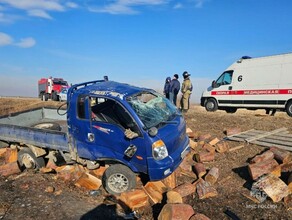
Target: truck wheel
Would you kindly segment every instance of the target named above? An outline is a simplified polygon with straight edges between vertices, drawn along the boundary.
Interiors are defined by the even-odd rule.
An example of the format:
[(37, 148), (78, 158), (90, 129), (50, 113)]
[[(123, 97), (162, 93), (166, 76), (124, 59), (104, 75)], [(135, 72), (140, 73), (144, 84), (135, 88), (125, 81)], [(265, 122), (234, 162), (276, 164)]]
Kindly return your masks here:
[(61, 131), (61, 127), (58, 123), (52, 122), (43, 122), (35, 124), (31, 127), (37, 128), (51, 130), (57, 131)]
[(225, 111), (228, 113), (235, 113), (237, 110), (237, 108), (233, 107), (229, 107), (231, 108), (227, 108)]
[(111, 194), (119, 194), (134, 188), (136, 185), (136, 176), (132, 170), (125, 166), (120, 164), (115, 164), (117, 165), (112, 165), (108, 168), (106, 170), (103, 176), (103, 185), (107, 192)]
[(18, 162), (21, 168), (22, 167), (28, 169), (38, 169), (45, 166), (45, 161), (43, 157), (36, 157), (32, 151), (28, 148), (22, 148), (18, 153)]
[(218, 107), (217, 103), (215, 99), (208, 99), (206, 103), (205, 104), (205, 108), (207, 111), (211, 111), (212, 112), (217, 110), (218, 108)]
[(292, 100), (290, 100), (286, 105), (286, 111), (289, 116), (292, 117)]

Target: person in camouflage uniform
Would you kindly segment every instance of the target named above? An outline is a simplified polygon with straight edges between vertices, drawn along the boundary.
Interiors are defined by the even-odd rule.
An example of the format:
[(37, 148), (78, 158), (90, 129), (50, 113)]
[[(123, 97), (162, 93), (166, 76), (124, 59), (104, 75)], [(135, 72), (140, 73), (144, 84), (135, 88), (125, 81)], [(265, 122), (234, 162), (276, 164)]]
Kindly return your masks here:
[(181, 90), (182, 94), (181, 103), (181, 110), (186, 113), (188, 111), (189, 107), (189, 100), (193, 89), (191, 81), (189, 76), (191, 75), (186, 71), (181, 75), (183, 75), (184, 81), (183, 81)]

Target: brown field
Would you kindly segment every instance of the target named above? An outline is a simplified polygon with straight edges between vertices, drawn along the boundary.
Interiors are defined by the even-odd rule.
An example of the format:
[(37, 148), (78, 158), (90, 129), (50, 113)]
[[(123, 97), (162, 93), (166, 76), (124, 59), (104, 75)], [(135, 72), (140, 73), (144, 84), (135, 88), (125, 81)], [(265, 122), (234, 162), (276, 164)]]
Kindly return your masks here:
[[(81, 219), (118, 219), (116, 218), (110, 218), (108, 213), (115, 212), (121, 216), (123, 214), (118, 207), (113, 201), (105, 200), (105, 193), (99, 196), (91, 196), (88, 191), (78, 188), (69, 183), (57, 180), (55, 174), (43, 174), (38, 172), (28, 171), (24, 171), (22, 174), (5, 178), (0, 176), (0, 219)], [(227, 209), (233, 212), (241, 219), (292, 219), (292, 213), (286, 209), (283, 201), (274, 204), (269, 198), (262, 203), (257, 204), (243, 196), (242, 193), (248, 193), (252, 182), (248, 174), (247, 169), (248, 160), (266, 149), (260, 146), (250, 144), (239, 150), (221, 154), (217, 153), (214, 161), (205, 164), (208, 169), (214, 166), (218, 167), (220, 174), (218, 182), (215, 186), (218, 192), (218, 197), (200, 200), (195, 195), (184, 198), (184, 202), (192, 205), (195, 211), (202, 213), (213, 219), (231, 219), (224, 213)], [(194, 105), (190, 110), (185, 117), (189, 128), (196, 132), (203, 134), (209, 133), (214, 137), (221, 139), (225, 137), (224, 130), (228, 128), (239, 128), (243, 131), (253, 129), (268, 131), (284, 127), (288, 128), (289, 132), (292, 133), (292, 118), (283, 112), (277, 112), (275, 116), (266, 115), (263, 110), (254, 111), (240, 110), (233, 114), (228, 114), (222, 111), (212, 112), (206, 112), (204, 108)], [(44, 104), (48, 106), (59, 106), (61, 103), (51, 101), (43, 102), (37, 99), (27, 98), (0, 98), (0, 116), (9, 114), (16, 111), (25, 110), (43, 106)], [(141, 219), (156, 219), (161, 207), (156, 205), (146, 210), (140, 211)], [(61, 194), (48, 193), (44, 191), (48, 186), (52, 186)], [(241, 145), (244, 143), (232, 142), (228, 142), (230, 147)], [(86, 218), (86, 213), (92, 213), (96, 218)], [(282, 176), (282, 180), (286, 180), (287, 176)], [(178, 182), (182, 182), (185, 180), (181, 178)]]

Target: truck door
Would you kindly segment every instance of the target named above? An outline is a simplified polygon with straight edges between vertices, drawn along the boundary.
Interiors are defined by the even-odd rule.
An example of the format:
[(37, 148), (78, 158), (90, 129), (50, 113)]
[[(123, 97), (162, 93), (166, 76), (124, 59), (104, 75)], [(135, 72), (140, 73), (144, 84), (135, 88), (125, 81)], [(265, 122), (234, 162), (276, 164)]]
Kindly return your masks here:
[(214, 83), (213, 81), (211, 95), (217, 100), (219, 108), (223, 106), (232, 106), (233, 102), (232, 103), (233, 95), (233, 87), (232, 83), (233, 71), (225, 71)]
[[(134, 171), (147, 172), (146, 159), (143, 155), (146, 155), (145, 150), (142, 145), (143, 141), (142, 133), (140, 132), (139, 128), (129, 113), (120, 103), (115, 100), (97, 96), (93, 97), (84, 97), (80, 96), (78, 100), (78, 123), (80, 128), (79, 133), (76, 137), (76, 144), (79, 157), (95, 161), (98, 160), (115, 160), (127, 164)], [(136, 150), (135, 154), (131, 157), (125, 155), (125, 151), (130, 148)], [(126, 129), (130, 129), (134, 136), (130, 139), (125, 136)]]

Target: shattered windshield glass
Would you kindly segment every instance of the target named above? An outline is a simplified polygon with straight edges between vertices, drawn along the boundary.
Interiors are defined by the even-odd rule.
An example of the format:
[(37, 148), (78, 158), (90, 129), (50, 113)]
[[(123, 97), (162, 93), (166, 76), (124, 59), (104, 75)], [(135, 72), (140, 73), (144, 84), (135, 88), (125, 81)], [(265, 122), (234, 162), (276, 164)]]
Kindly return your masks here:
[(132, 107), (141, 120), (145, 126), (146, 129), (153, 127), (173, 119), (176, 114), (178, 113), (178, 109), (167, 99), (159, 94), (146, 93), (142, 93), (135, 96), (129, 97), (128, 102)]

